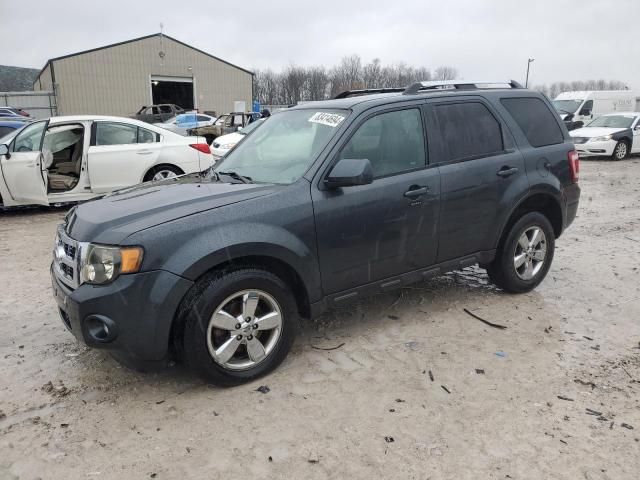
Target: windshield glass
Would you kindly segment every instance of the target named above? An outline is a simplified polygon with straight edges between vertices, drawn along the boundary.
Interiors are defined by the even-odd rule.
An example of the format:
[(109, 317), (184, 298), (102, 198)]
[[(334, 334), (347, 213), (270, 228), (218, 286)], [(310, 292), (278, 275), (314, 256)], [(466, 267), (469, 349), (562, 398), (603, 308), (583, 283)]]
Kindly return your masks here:
[(266, 119), (263, 118), (255, 121), (250, 124), (239, 131), (237, 132), (243, 135), (247, 135), (265, 121)]
[(580, 99), (578, 100), (555, 100), (552, 102), (555, 108), (562, 113), (575, 113), (584, 100)]
[(217, 165), (215, 170), (222, 172), (235, 172), (256, 182), (287, 184), (292, 183), (302, 176), (317, 156), (339, 129), (348, 112), (343, 110), (291, 110), (273, 116), (251, 135), (244, 140)]
[(178, 125), (194, 124), (197, 122), (196, 115), (195, 113), (190, 113), (186, 114), (181, 114), (176, 116), (175, 119), (175, 123)]
[(608, 115), (606, 116), (602, 116), (594, 120), (587, 125), (589, 127), (598, 127), (621, 128), (630, 128), (636, 116), (620, 115)]

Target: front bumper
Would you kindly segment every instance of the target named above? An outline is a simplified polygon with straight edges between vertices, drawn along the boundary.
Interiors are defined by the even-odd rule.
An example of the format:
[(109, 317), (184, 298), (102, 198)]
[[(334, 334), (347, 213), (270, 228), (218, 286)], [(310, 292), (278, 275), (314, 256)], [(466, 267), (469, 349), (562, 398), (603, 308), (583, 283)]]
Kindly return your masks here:
[[(160, 270), (119, 276), (113, 283), (105, 285), (81, 285), (73, 291), (59, 281), (52, 267), (50, 272), (54, 297), (58, 305), (60, 316), (67, 329), (80, 341), (90, 347), (109, 349), (125, 363), (135, 367), (144, 367), (155, 362), (161, 362), (167, 357), (170, 333), (174, 315), (182, 299), (193, 283), (188, 280), (169, 272)], [(102, 331), (95, 326), (105, 324), (107, 329)]]
[(611, 156), (618, 141), (614, 140), (609, 140), (602, 142), (588, 142), (580, 144), (575, 144), (576, 150), (581, 157), (594, 156)]

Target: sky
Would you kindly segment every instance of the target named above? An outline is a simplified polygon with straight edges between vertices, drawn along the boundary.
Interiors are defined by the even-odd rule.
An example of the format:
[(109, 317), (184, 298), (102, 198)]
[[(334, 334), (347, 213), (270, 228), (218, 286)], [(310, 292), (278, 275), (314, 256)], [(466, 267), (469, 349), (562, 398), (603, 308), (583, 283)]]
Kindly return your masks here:
[(5, 33), (0, 44), (0, 64), (39, 68), (50, 58), (158, 32), (163, 22), (165, 34), (250, 70), (270, 68), (277, 71), (290, 64), (333, 66), (345, 55), (360, 54), (364, 63), (378, 57), (384, 64), (404, 63), (434, 69), (442, 64), (457, 67), (461, 78), (469, 80), (494, 80), (513, 79), (524, 82), (528, 57), (536, 59), (531, 65), (530, 84), (593, 79), (620, 80), (640, 91), (640, 45), (639, 36), (640, 0), (444, 0), (364, 1), (246, 0), (240, 1), (112, 0), (97, 2), (89, 0), (38, 0), (26, 1), (0, 0), (0, 24)]

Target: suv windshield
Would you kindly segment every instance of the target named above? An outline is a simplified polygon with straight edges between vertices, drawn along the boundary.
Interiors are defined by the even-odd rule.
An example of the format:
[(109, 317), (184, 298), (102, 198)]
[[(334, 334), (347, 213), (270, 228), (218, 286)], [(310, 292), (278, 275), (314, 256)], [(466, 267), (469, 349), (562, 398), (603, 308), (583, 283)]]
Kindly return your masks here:
[(582, 98), (577, 100), (554, 100), (552, 103), (556, 110), (562, 113), (575, 113), (582, 103), (583, 102)]
[(632, 124), (635, 119), (635, 116), (621, 115), (609, 115), (605, 116), (602, 116), (594, 120), (585, 126), (592, 127), (599, 127), (622, 128), (630, 128)]
[(247, 137), (216, 166), (216, 171), (225, 172), (235, 172), (256, 182), (287, 184), (295, 182), (302, 176), (321, 151), (335, 134), (349, 112), (342, 110), (290, 110), (273, 116), (251, 135)]

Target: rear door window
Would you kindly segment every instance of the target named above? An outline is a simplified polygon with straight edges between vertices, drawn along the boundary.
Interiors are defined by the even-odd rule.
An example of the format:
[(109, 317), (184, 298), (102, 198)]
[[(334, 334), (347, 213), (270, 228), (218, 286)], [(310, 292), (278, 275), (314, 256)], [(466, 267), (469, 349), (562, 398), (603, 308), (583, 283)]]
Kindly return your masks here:
[(95, 143), (97, 146), (112, 145), (117, 145), (136, 144), (138, 136), (137, 126), (134, 126), (125, 124), (104, 122), (98, 122), (96, 125), (96, 130)]
[(513, 118), (523, 132), (531, 146), (538, 147), (563, 143), (564, 139), (562, 131), (556, 120), (556, 116), (541, 99), (533, 97), (525, 98), (505, 98), (501, 99), (501, 103)]
[(435, 105), (434, 110), (440, 135), (442, 139), (447, 161), (456, 161), (493, 155), (504, 151), (501, 125), (486, 106), (479, 102), (466, 102), (464, 103), (456, 103)]

